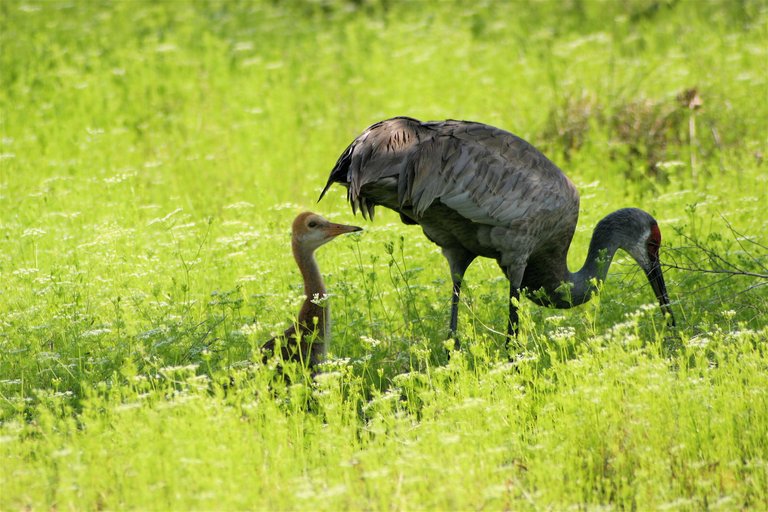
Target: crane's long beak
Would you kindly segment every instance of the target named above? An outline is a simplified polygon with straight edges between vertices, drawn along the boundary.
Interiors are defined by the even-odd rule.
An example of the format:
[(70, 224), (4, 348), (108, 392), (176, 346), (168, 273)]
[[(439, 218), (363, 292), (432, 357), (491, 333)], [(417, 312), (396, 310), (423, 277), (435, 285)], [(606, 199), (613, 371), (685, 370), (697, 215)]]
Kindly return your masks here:
[(650, 269), (646, 271), (646, 274), (650, 284), (658, 300), (662, 311), (668, 317), (668, 324), (671, 328), (675, 326), (675, 320), (673, 315), (662, 272), (660, 263), (657, 259), (652, 265)]
[(330, 223), (322, 229), (325, 233), (328, 239), (330, 239), (343, 234), (359, 231), (361, 231), (363, 228), (357, 226), (340, 224), (334, 223)]

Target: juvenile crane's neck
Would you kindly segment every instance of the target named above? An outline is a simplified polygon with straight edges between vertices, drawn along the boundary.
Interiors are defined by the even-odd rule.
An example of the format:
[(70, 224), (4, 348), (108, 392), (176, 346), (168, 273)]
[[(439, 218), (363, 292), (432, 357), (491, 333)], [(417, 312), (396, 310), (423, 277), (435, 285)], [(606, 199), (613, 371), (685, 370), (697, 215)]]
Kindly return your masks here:
[(314, 249), (304, 247), (294, 239), (292, 243), (293, 255), (304, 281), (304, 291), (305, 299), (300, 311), (298, 319), (302, 331), (307, 332), (316, 331), (320, 337), (326, 335), (328, 308), (317, 304), (318, 300), (323, 298), (326, 294), (325, 286), (314, 253)]
[(292, 244), (292, 249), (295, 260), (303, 278), (305, 295), (311, 297), (315, 294), (324, 294), (326, 290), (324, 284), (317, 262), (314, 256), (314, 249), (309, 249), (294, 241)]

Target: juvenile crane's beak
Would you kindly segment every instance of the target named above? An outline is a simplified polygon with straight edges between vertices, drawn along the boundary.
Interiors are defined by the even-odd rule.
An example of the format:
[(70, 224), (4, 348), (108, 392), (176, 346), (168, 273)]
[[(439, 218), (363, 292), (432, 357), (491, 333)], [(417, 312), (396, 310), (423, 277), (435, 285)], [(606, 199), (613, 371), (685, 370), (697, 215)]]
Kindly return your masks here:
[(660, 305), (662, 312), (668, 316), (668, 326), (673, 327), (675, 326), (675, 320), (673, 315), (662, 272), (660, 263), (657, 259), (646, 273), (647, 277)]
[(327, 238), (331, 239), (343, 234), (354, 232), (363, 230), (362, 228), (357, 226), (347, 225), (335, 223), (328, 223), (328, 225), (324, 226), (323, 230)]

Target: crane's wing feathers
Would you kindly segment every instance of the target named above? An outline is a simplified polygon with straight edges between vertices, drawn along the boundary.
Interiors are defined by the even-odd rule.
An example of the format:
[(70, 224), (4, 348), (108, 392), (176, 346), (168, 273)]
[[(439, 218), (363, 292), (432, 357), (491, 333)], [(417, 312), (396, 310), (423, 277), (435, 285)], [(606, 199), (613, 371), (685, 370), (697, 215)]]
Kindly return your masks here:
[(380, 122), (370, 127), (355, 140), (340, 157), (321, 196), (334, 181), (348, 186), (348, 198), (354, 210), (361, 209), (363, 214), (373, 217), (374, 203), (411, 210), (417, 219), (437, 200), (474, 222), (495, 225), (507, 224), (537, 211), (557, 210), (567, 201), (579, 201), (576, 189), (558, 168), (530, 144), (510, 133), (485, 124), (453, 120), (437, 122), (422, 123), (414, 119), (401, 117)]

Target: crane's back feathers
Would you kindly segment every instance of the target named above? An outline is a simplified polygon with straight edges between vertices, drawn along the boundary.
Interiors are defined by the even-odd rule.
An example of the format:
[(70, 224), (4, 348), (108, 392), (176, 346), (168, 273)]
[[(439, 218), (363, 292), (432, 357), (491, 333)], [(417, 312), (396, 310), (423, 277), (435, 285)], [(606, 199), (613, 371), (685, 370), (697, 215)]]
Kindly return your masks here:
[(578, 194), (574, 186), (557, 167), (529, 143), (506, 131), (480, 123), (453, 120), (422, 123), (412, 118), (398, 117), (374, 124), (353, 141), (338, 160), (320, 197), (335, 181), (348, 187), (347, 197), (355, 211), (359, 208), (365, 216), (373, 216), (375, 204), (381, 204), (419, 219), (438, 200), (467, 219), (480, 224), (507, 226), (513, 221), (548, 211), (555, 211), (574, 205), (578, 212)]

